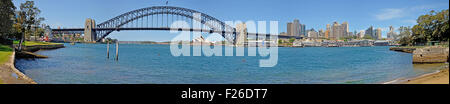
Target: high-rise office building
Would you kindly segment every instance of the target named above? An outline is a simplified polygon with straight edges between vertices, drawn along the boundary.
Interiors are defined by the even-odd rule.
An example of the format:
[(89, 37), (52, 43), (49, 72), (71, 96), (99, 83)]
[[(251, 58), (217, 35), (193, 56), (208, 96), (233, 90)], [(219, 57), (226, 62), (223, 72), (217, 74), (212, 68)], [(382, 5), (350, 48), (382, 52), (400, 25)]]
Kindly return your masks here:
[(342, 33), (339, 35), (342, 35), (338, 37), (348, 37), (349, 35), (349, 30), (348, 26), (349, 28), (348, 22), (343, 22), (341, 25)]
[(305, 36), (306, 34), (306, 25), (304, 24), (300, 24), (301, 26), (301, 35)]
[(338, 22), (334, 22), (332, 25), (331, 29), (331, 33), (329, 37), (331, 39), (338, 39), (338, 36), (340, 32), (340, 26)]
[(343, 37), (347, 37), (349, 34), (349, 27), (348, 22), (344, 22), (341, 24), (337, 23), (339, 22), (334, 22), (331, 27), (329, 27), (329, 24), (327, 24), (327, 29), (330, 28), (330, 29), (328, 37), (330, 39), (339, 39)]
[(374, 35), (374, 31), (372, 26), (370, 26), (365, 32), (366, 37), (367, 36), (370, 36), (375, 39), (376, 37)]
[(328, 24), (326, 25), (325, 38), (328, 39), (329, 39), (330, 31), (331, 31), (330, 24)]
[(396, 35), (395, 37), (396, 33), (395, 35), (395, 30), (393, 26), (390, 26), (389, 28), (389, 32), (387, 34), (387, 38), (392, 40), (396, 40), (395, 39)]
[(287, 23), (287, 35), (289, 36), (293, 36), (294, 32), (293, 24), (291, 23)]
[(305, 36), (306, 32), (305, 28), (307, 27), (305, 25), (300, 23), (298, 19), (296, 19), (292, 22), (287, 23), (287, 34), (290, 36), (303, 36), (301, 35)]
[(377, 40), (381, 40), (382, 38), (382, 29), (381, 28), (377, 28), (375, 34), (376, 32), (376, 38)]

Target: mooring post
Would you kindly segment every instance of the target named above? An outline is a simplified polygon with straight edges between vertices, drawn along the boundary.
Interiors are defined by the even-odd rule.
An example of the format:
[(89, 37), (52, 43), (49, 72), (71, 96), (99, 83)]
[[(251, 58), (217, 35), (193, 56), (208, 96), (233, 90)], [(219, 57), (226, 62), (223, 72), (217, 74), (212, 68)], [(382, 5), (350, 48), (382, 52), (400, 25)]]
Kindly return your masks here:
[(116, 57), (115, 58), (117, 62), (118, 60), (118, 55), (119, 47), (119, 43), (120, 42), (116, 41)]
[(107, 57), (109, 60), (109, 42), (107, 42)]

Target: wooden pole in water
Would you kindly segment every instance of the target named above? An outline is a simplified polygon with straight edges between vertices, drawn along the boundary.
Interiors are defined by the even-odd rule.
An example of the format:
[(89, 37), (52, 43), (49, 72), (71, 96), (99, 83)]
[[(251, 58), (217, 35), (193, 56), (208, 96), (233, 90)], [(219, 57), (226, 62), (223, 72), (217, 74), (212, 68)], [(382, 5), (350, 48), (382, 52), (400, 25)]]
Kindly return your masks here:
[(109, 60), (109, 42), (107, 42), (107, 57)]
[(118, 40), (116, 43), (116, 59), (115, 57), (116, 61), (118, 61), (118, 57), (119, 45)]

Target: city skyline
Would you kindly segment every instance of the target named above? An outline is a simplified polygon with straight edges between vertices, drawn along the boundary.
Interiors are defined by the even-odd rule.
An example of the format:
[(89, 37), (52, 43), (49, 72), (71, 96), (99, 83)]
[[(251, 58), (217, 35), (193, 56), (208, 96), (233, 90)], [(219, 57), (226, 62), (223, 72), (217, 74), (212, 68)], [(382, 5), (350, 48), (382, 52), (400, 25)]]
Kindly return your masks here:
[[(305, 0), (299, 1), (288, 0), (280, 1), (238, 1), (234, 0), (226, 1), (202, 1), (198, 0), (190, 1), (179, 1), (169, 0), (169, 6), (185, 7), (200, 11), (213, 16), (224, 21), (247, 21), (251, 20), (256, 21), (279, 21), (279, 33), (283, 32), (287, 32), (287, 28), (286, 24), (293, 21), (294, 19), (298, 19), (300, 23), (306, 25), (306, 30), (313, 28), (317, 31), (321, 29), (326, 30), (326, 24), (330, 24), (334, 22), (348, 22), (349, 26), (349, 32), (365, 30), (371, 26), (375, 28), (381, 28), (383, 32), (383, 36), (385, 39), (390, 25), (397, 29), (400, 26), (410, 26), (414, 25), (415, 19), (419, 16), (427, 13), (432, 10), (441, 11), (439, 10), (448, 9), (448, 1), (440, 0), (416, 0), (408, 1), (404, 0), (394, 1), (364, 1), (328, 1), (324, 0), (312, 1)], [(151, 6), (165, 5), (166, 0), (149, 0), (119, 1), (111, 1), (105, 2), (100, 0), (92, 1), (86, 5), (81, 1), (66, 1), (44, 0), (35, 1), (37, 6), (42, 10), (41, 16), (47, 18), (44, 23), (48, 24), (53, 28), (60, 26), (64, 28), (77, 27), (83, 27), (85, 19), (90, 18), (95, 19), (96, 22), (102, 22), (128, 11)], [(154, 31), (144, 32), (140, 31), (128, 32), (113, 32), (111, 38), (117, 38), (121, 40), (134, 40), (141, 41), (145, 40), (162, 41), (169, 40), (176, 35), (171, 35), (163, 37), (147, 34), (169, 34), (168, 32)], [(18, 7), (26, 0), (14, 0), (14, 4)], [(133, 34), (135, 37), (128, 37), (123, 34)], [(273, 8), (267, 8), (267, 5), (273, 6)], [(233, 4), (233, 8), (229, 6)], [(266, 5), (265, 7), (260, 5)]]

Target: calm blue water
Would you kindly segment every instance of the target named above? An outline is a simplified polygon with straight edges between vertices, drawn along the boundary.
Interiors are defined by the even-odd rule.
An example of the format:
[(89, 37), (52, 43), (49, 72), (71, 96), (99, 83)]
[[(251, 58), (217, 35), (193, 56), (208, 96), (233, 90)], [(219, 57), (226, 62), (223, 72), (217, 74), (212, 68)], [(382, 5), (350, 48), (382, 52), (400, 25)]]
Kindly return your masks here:
[(412, 77), (436, 71), (440, 65), (412, 65), (412, 54), (389, 51), (388, 47), (351, 47), (329, 48), (320, 47), (310, 48), (279, 48), (279, 60), (277, 66), (269, 68), (263, 68), (259, 67), (259, 60), (265, 57), (241, 57), (235, 56), (231, 57), (219, 56), (208, 57), (204, 56), (198, 57), (175, 57), (171, 55), (169, 45), (154, 45), (120, 44), (119, 62), (114, 61), (115, 49), (111, 44), (111, 59), (106, 58), (106, 44), (80, 44), (72, 45), (66, 44), (66, 48), (54, 50), (40, 51), (36, 53), (48, 56), (51, 58), (31, 60), (18, 59), (15, 66), (38, 83), (45, 84), (63, 84), (68, 83), (79, 84), (101, 84), (105, 83), (120, 84), (227, 84), (312, 84), (335, 83), (381, 83), (395, 79)]

